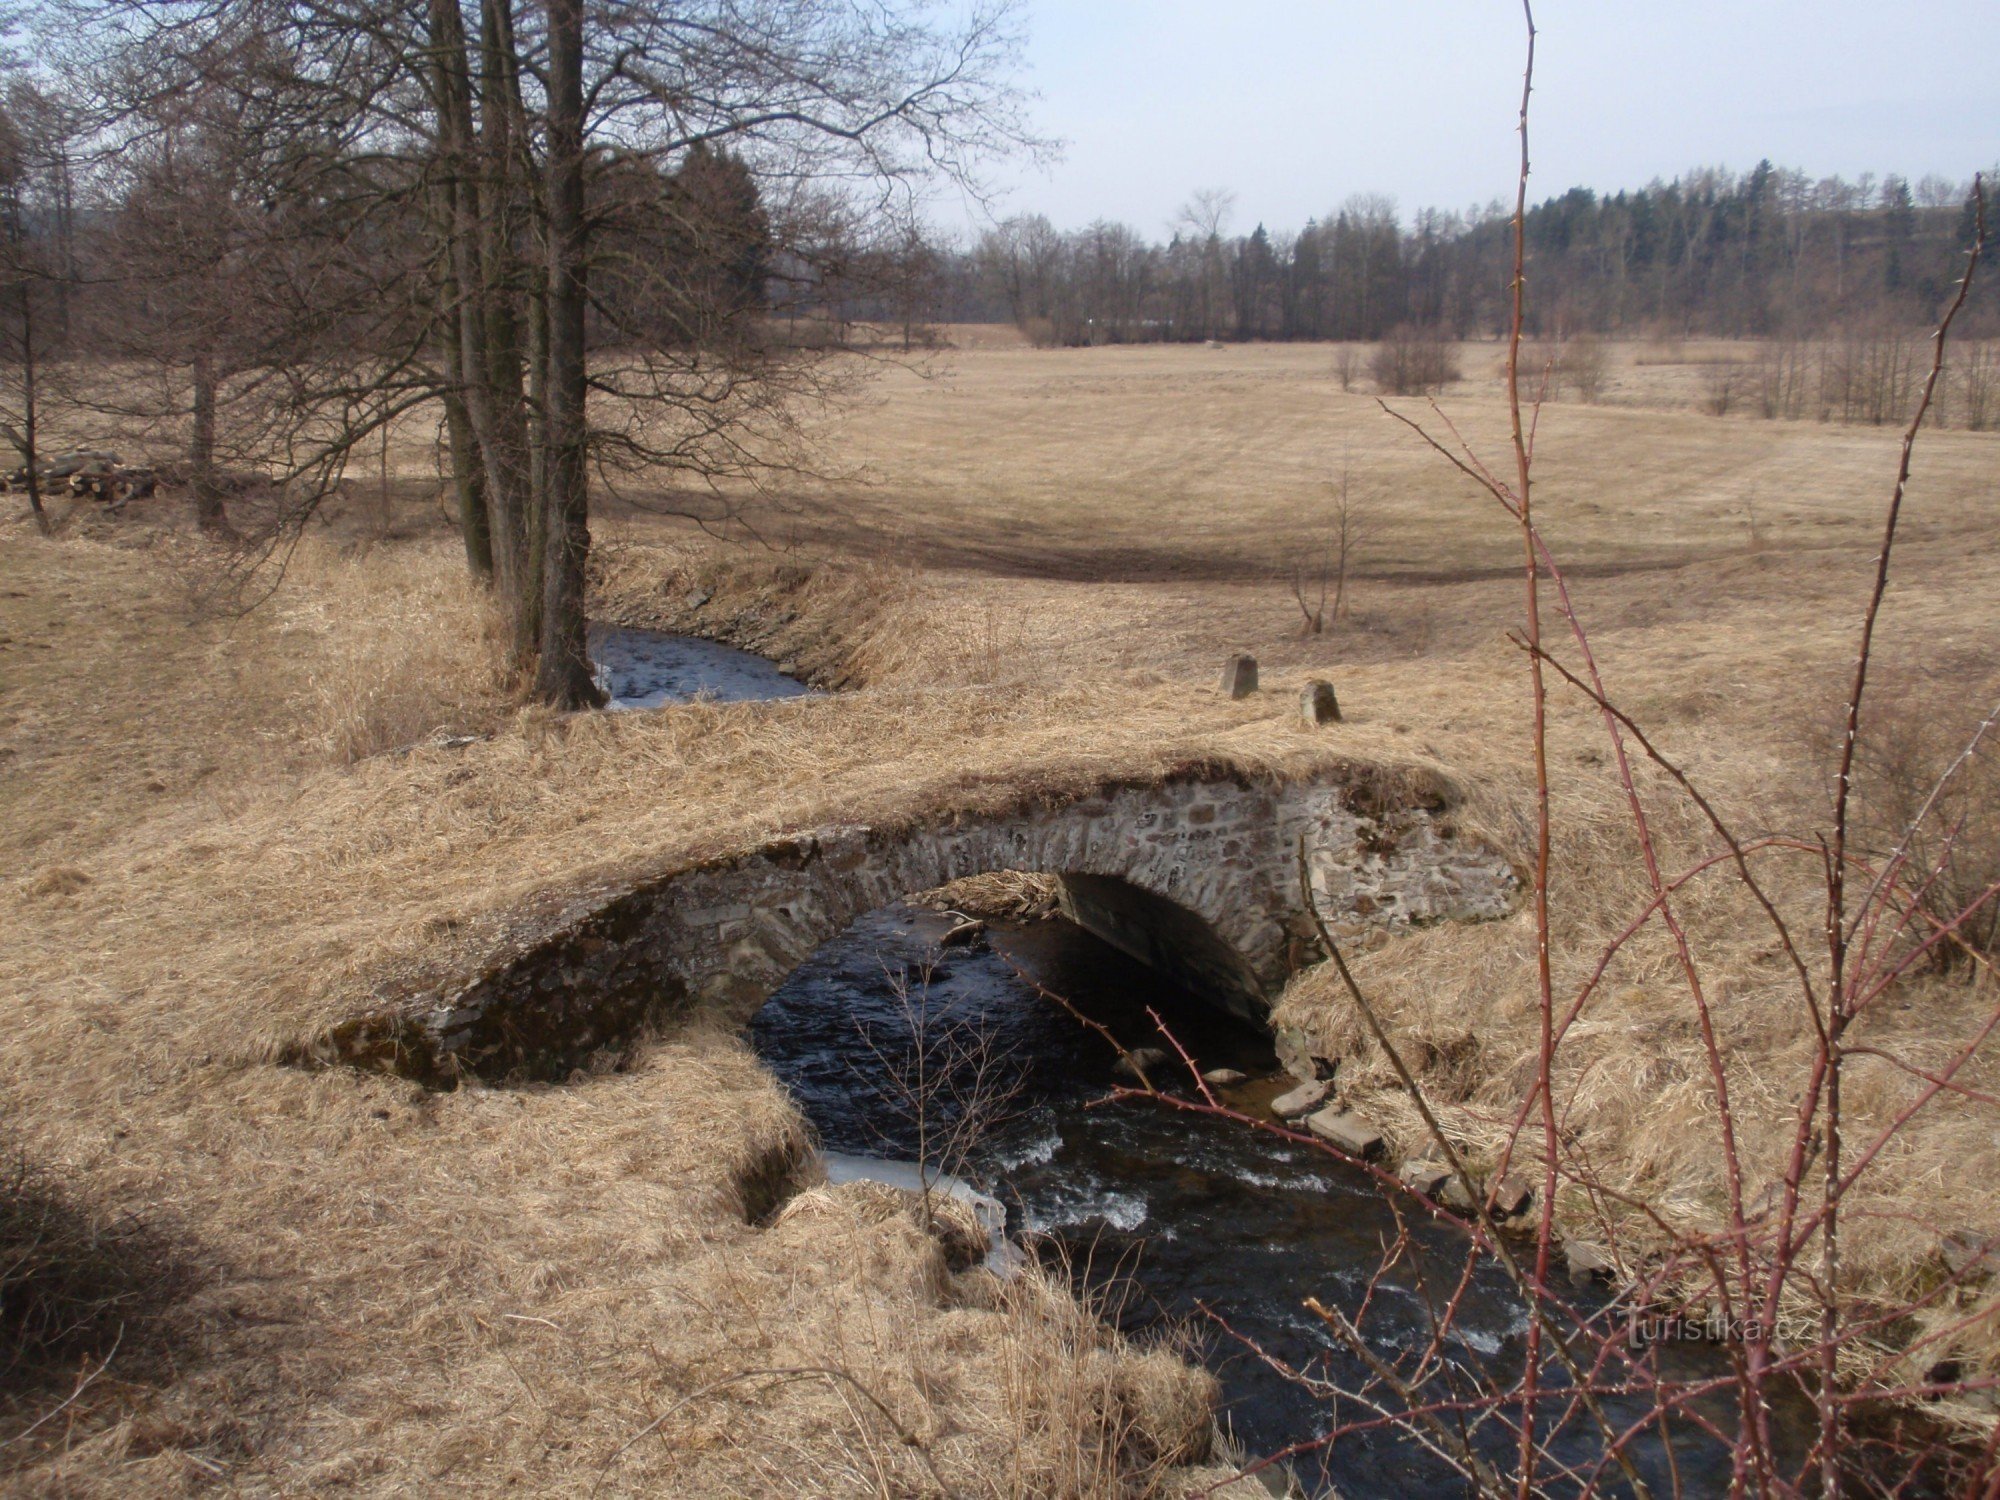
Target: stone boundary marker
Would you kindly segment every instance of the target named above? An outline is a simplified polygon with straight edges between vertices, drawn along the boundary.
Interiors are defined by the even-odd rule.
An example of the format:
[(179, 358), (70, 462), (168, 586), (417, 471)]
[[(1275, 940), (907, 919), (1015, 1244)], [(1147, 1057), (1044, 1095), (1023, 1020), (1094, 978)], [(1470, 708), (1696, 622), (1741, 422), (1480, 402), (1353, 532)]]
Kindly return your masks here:
[(1326, 724), (1341, 722), (1342, 716), (1332, 683), (1322, 679), (1313, 679), (1306, 684), (1300, 695), (1300, 712), (1302, 721), (1309, 727), (1316, 728)]
[(1253, 695), (1259, 690), (1258, 667), (1254, 657), (1246, 654), (1237, 654), (1228, 659), (1223, 670), (1222, 693), (1234, 701)]

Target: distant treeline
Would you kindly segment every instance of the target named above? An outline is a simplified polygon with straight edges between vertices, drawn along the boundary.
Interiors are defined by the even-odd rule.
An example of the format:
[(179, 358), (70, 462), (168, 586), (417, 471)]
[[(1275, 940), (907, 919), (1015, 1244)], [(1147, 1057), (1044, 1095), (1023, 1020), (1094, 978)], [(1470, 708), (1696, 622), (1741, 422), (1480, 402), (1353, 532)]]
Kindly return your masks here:
[[(1506, 325), (1512, 246), (1509, 213), (1500, 204), (1468, 215), (1424, 209), (1406, 226), (1389, 199), (1362, 196), (1294, 233), (1227, 234), (1228, 195), (1205, 192), (1188, 206), (1167, 243), (1150, 242), (1130, 226), (1102, 221), (1066, 234), (1038, 215), (1011, 219), (938, 262), (935, 315), (946, 321), (1013, 321), (1041, 344), (1267, 339), (1375, 340), (1407, 324), (1462, 338), (1496, 334)], [(1962, 266), (1975, 221), (1969, 185), (1938, 180), (1812, 178), (1763, 162), (1745, 175), (1710, 169), (1609, 197), (1578, 187), (1529, 209), (1527, 221), (1530, 332), (1549, 337), (1576, 333), (1812, 337), (1862, 327), (1909, 327), (1933, 318)], [(2000, 298), (1989, 283), (1973, 320), (1990, 328), (2000, 317)]]

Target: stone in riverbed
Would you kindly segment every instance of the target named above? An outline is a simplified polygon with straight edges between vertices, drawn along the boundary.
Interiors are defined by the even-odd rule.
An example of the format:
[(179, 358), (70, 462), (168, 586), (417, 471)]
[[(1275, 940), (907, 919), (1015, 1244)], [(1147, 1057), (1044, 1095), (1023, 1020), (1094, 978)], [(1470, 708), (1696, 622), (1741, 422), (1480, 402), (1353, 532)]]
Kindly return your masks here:
[(1438, 1162), (1421, 1159), (1415, 1159), (1404, 1163), (1399, 1173), (1400, 1181), (1413, 1192), (1424, 1198), (1435, 1200), (1451, 1178), (1450, 1170)]
[(1617, 1264), (1608, 1252), (1597, 1246), (1577, 1240), (1566, 1240), (1563, 1247), (1569, 1278), (1573, 1285), (1580, 1287), (1593, 1283), (1608, 1283), (1617, 1277)]
[(1322, 1080), (1302, 1084), (1274, 1099), (1271, 1104), (1272, 1112), (1282, 1119), (1294, 1119), (1311, 1113), (1323, 1105), (1329, 1092), (1330, 1085)]
[(1282, 1067), (1295, 1078), (1308, 1082), (1334, 1078), (1337, 1063), (1314, 1052), (1312, 1040), (1302, 1029), (1279, 1028), (1274, 1039), (1278, 1059)]
[(1337, 1107), (1329, 1107), (1311, 1116), (1307, 1121), (1308, 1130), (1348, 1155), (1364, 1160), (1371, 1160), (1383, 1154), (1386, 1143), (1382, 1134), (1358, 1116)]
[(682, 603), (686, 609), (692, 611), (701, 609), (709, 602), (712, 596), (708, 591), (698, 588), (688, 590), (683, 597)]
[(973, 945), (986, 933), (986, 923), (975, 918), (962, 918), (938, 938), (938, 947), (943, 948)]
[[(1526, 1213), (1534, 1199), (1533, 1189), (1509, 1172), (1480, 1188), (1480, 1200), (1489, 1203), (1489, 1212), (1496, 1221), (1514, 1218)], [(1458, 1177), (1451, 1177), (1444, 1186), (1440, 1201), (1448, 1208), (1459, 1214), (1470, 1217), (1476, 1213), (1477, 1206)]]
[(1247, 1074), (1234, 1068), (1222, 1067), (1206, 1071), (1201, 1075), (1204, 1082), (1212, 1085), (1223, 1086), (1238, 1084), (1246, 1080)]
[(1526, 1213), (1533, 1202), (1534, 1196), (1532, 1189), (1518, 1177), (1509, 1173), (1503, 1175), (1493, 1187), (1492, 1192), (1493, 1214), (1499, 1218), (1514, 1218)]
[(1225, 696), (1233, 700), (1244, 698), (1258, 692), (1258, 670), (1255, 657), (1245, 654), (1236, 654), (1226, 661), (1222, 679), (1222, 690)]
[(1144, 1084), (1148, 1075), (1168, 1062), (1168, 1054), (1161, 1048), (1141, 1047), (1124, 1053), (1114, 1065), (1113, 1073)]

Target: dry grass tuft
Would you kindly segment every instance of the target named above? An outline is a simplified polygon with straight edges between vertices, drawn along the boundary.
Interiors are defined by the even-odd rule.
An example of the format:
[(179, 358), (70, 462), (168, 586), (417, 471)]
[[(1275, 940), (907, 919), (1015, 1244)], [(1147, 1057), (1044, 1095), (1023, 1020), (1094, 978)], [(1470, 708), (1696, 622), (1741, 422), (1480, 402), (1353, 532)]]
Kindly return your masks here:
[(1055, 876), (1017, 871), (996, 871), (961, 878), (935, 890), (918, 894), (911, 898), (916, 903), (941, 912), (957, 911), (976, 918), (1035, 922), (1054, 914), (1058, 895), (1058, 880)]
[(313, 667), (300, 686), (298, 711), (321, 754), (332, 764), (348, 764), (388, 750), (409, 747), (440, 732), (464, 732), (490, 725), (507, 689), (498, 617), (449, 545), (371, 550), (341, 555), (326, 547), (303, 547), (290, 565), (294, 576), (277, 612), (287, 628), (310, 633)]
[(76, 894), (90, 884), (90, 877), (86, 872), (72, 867), (59, 865), (40, 871), (25, 883), (26, 894), (32, 897), (62, 897)]

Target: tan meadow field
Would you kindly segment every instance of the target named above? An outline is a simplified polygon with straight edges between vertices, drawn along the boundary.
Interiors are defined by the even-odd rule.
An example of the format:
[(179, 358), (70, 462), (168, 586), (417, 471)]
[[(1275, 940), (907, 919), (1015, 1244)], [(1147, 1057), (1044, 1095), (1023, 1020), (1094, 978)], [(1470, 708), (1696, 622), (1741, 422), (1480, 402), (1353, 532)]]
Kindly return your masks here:
[[(785, 830), (1032, 797), (1049, 785), (1207, 756), (1254, 773), (1336, 755), (1441, 768), (1490, 836), (1521, 858), (1530, 830), (1519, 541), (1502, 513), (1392, 412), (1504, 461), (1497, 347), (1473, 344), (1439, 409), (1343, 389), (1326, 346), (1038, 350), (981, 330), (915, 368), (882, 363), (849, 410), (818, 419), (826, 472), (748, 513), (764, 543), (713, 538), (626, 501), (596, 520), (598, 617), (705, 630), (755, 646), (847, 691), (801, 702), (561, 719), (518, 706), (441, 510), (427, 431), (400, 434), (388, 506), (363, 484), (314, 524), (273, 597), (242, 619), (192, 606), (206, 562), (164, 499), (119, 521), (80, 513), (51, 541), (10, 513), (0, 547), (0, 832), (11, 917), (0, 955), (0, 1109), (9, 1141), (107, 1225), (137, 1214), (177, 1270), (173, 1295), (96, 1376), (94, 1362), (0, 1406), (1, 1481), (25, 1493), (387, 1492), (1123, 1494), (1196, 1488), (1203, 1377), (1097, 1328), (1059, 1286), (990, 1284), (901, 1208), (846, 1190), (810, 1193), (775, 1224), (746, 1223), (759, 1184), (800, 1159), (805, 1124), (739, 1039), (695, 1014), (618, 1071), (559, 1085), (431, 1093), (387, 1078), (291, 1069), (272, 1059), (402, 980), (475, 966), (528, 903), (633, 865), (736, 849)], [(1618, 346), (1604, 402), (1549, 404), (1536, 430), (1537, 500), (1614, 695), (1745, 829), (1822, 830), (1825, 756), (1897, 458), (1892, 430), (1705, 416), (1683, 365)], [(1923, 435), (1883, 630), (1884, 733), (1929, 742), (1972, 727), (2000, 690), (2000, 436), (1947, 430)], [(1721, 1201), (1706, 1079), (1665, 945), (1649, 936), (1619, 959), (1569, 1058), (1576, 1124), (1607, 1173), (1681, 1223), (1712, 1223)], [(1521, 1087), (1532, 1034), (1533, 928), (1520, 918), (1415, 934), (1369, 950), (1359, 974), (1435, 1077), (1468, 1149), (1490, 1151)], [(1558, 990), (1572, 989), (1645, 898), (1601, 726), (1586, 704), (1559, 694), (1552, 730)], [(1849, 1274), (1882, 1289), (1916, 1284), (1946, 1228), (2000, 1229), (2000, 1131), (1982, 1103), (1936, 1103), (1886, 1162)], [(1712, 884), (1686, 903), (1723, 1024), (1753, 1170), (1769, 1180), (1807, 1033), (1741, 894)], [(1993, 1002), (1986, 972), (1962, 966), (1907, 983), (1870, 1035), (1935, 1062)], [(1416, 1122), (1322, 972), (1295, 980), (1279, 1011), (1351, 1059), (1353, 1096), (1413, 1148)], [(1314, 589), (1341, 487), (1355, 523), (1345, 617), (1306, 635), (1293, 584)], [(1691, 864), (1711, 843), (1657, 774), (1641, 773), (1669, 864)], [(1861, 1119), (1886, 1119), (1912, 1096), (1908, 1075), (1870, 1063), (1853, 1084)], [(1315, 733), (1296, 723), (1296, 687), (1314, 675), (1336, 683), (1346, 721)], [(1213, 686), (1226, 652), (1255, 653), (1266, 691), (1231, 704)], [(1809, 930), (1815, 872), (1796, 868), (1775, 889)]]

